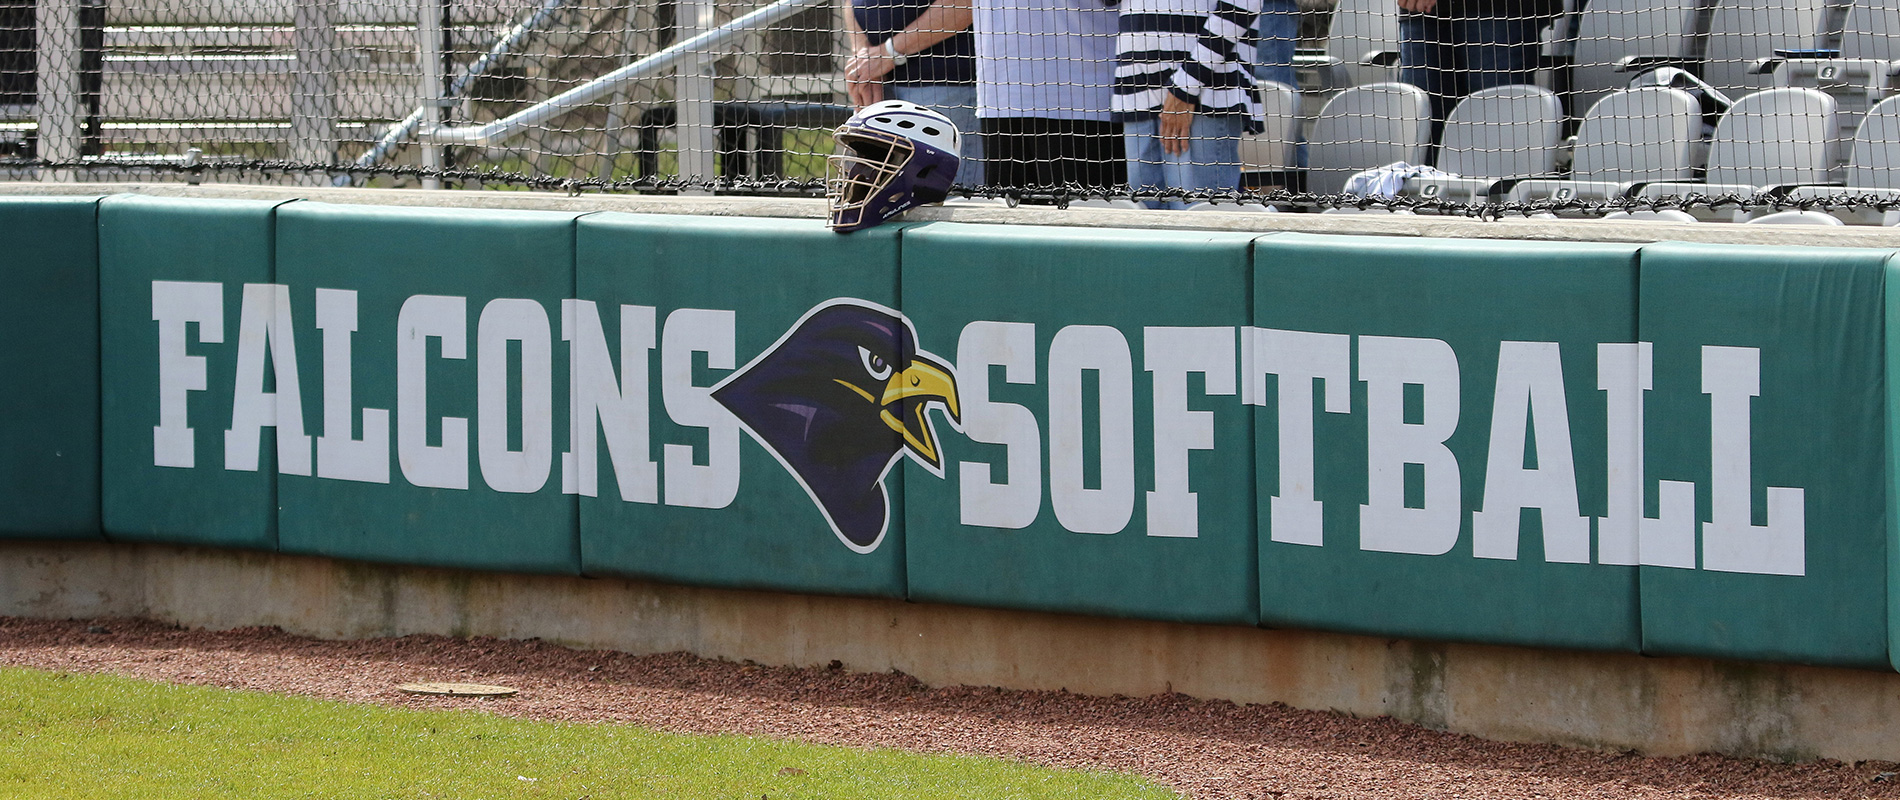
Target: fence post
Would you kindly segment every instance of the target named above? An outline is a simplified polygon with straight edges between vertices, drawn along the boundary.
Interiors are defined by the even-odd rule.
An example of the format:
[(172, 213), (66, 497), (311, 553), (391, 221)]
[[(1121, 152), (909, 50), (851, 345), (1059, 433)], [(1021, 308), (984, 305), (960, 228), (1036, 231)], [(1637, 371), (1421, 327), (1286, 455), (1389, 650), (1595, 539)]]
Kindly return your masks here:
[[(334, 17), (339, 0), (295, 0), (293, 15), (295, 58), (292, 95), (291, 159), (306, 164), (335, 164), (337, 63)], [(322, 174), (305, 175), (305, 184), (318, 185), (325, 183)]]
[[(440, 125), (443, 112), (444, 84), (442, 70), (442, 10), (440, 0), (417, 0), (417, 31), (420, 78), (418, 106), (423, 109), (423, 122), (420, 129), (425, 136), (420, 137), (420, 164), (426, 170), (436, 170), (442, 166), (442, 147), (428, 141), (426, 135)], [(441, 189), (441, 180), (435, 177), (423, 177), (422, 184), (424, 189)]]
[[(696, 52), (687, 54), (676, 72), (676, 136), (678, 143), (678, 173), (680, 177), (710, 181), (716, 177), (714, 158), (715, 136), (713, 103), (714, 83), (711, 71), (717, 57), (716, 53)], [(682, 0), (678, 7), (679, 34), (676, 41), (684, 41), (713, 28), (714, 4), (709, 0)]]
[[(39, 141), (38, 157), (55, 162), (74, 162), (80, 156), (80, 82), (81, 54), (79, 1), (75, 0), (50, 0), (40, 4), (36, 19), (36, 43), (38, 68), (36, 98)], [(70, 168), (42, 171), (41, 180), (68, 181), (75, 179)]]

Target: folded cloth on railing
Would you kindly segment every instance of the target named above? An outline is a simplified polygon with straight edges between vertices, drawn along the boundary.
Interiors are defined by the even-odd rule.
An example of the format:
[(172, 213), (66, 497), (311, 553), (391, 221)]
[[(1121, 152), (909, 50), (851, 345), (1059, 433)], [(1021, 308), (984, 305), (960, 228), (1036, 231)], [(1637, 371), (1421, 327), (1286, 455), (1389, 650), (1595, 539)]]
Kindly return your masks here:
[(1429, 166), (1409, 164), (1405, 162), (1396, 162), (1356, 173), (1346, 180), (1343, 193), (1365, 197), (1396, 197), (1409, 178), (1422, 176), (1431, 177), (1453, 177), (1457, 176)]

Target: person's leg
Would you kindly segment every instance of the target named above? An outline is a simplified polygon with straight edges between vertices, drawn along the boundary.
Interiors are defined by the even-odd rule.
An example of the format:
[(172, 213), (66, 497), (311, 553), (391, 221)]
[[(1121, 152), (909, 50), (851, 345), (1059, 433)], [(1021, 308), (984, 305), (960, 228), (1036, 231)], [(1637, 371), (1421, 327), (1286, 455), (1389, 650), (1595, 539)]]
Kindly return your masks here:
[(961, 140), (957, 181), (959, 185), (974, 187), (983, 185), (984, 178), (982, 137), (975, 113), (975, 86), (971, 84), (942, 84), (934, 85), (889, 87), (890, 97), (932, 108), (947, 117), (958, 129)]
[(1036, 183), (1032, 169), (1034, 165), (1034, 147), (1038, 137), (1026, 134), (1026, 127), (1031, 118), (1002, 117), (979, 119), (985, 157), (984, 172), (989, 185), (999, 187), (1020, 188)]
[(1112, 187), (1129, 183), (1122, 123), (1097, 120), (1054, 120), (1063, 135), (1051, 136), (1050, 143), (1054, 150), (1051, 154), (1050, 182), (1059, 185), (1075, 184), (1091, 189)]
[(1457, 36), (1460, 43), (1459, 64), (1463, 82), (1461, 95), (1497, 86), (1534, 83), (1540, 47), (1538, 39), (1540, 28), (1549, 21), (1536, 18), (1498, 18), (1459, 19)]
[[(1138, 191), (1145, 190), (1151, 191), (1169, 187), (1165, 166), (1169, 157), (1162, 148), (1158, 132), (1159, 122), (1157, 117), (1123, 123), (1123, 138), (1125, 143), (1127, 167), (1127, 181), (1130, 187)], [(1153, 199), (1144, 199), (1139, 202), (1150, 208), (1169, 208), (1171, 203)]]
[(1400, 64), (1399, 81), (1422, 88), (1430, 95), (1434, 120), (1440, 124), (1449, 110), (1458, 65), (1456, 49), (1448, 37), (1451, 32), (1447, 28), (1455, 22), (1417, 14), (1401, 14), (1400, 19)]
[(1192, 192), (1212, 192), (1237, 190), (1240, 186), (1241, 168), (1239, 153), (1240, 138), (1245, 132), (1245, 117), (1238, 114), (1196, 114), (1193, 120), (1188, 152), (1178, 156), (1170, 156), (1164, 168), (1170, 185)]
[(1293, 68), (1293, 58), (1299, 31), (1299, 11), (1295, 0), (1263, 0), (1260, 12), (1256, 19), (1255, 59), (1250, 69), (1258, 80), (1278, 82), (1297, 89), (1298, 85)]

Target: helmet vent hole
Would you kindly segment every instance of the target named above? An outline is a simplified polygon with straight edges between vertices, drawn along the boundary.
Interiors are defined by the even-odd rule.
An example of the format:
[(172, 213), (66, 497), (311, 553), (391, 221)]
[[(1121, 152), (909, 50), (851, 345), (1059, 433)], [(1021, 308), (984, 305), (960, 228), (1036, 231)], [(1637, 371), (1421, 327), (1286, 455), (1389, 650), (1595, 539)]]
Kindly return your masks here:
[(897, 124), (899, 127), (907, 129), (916, 127), (916, 123), (910, 120), (900, 120)]
[(938, 128), (932, 127), (925, 127), (922, 129), (925, 134), (932, 136), (938, 136), (941, 132)]

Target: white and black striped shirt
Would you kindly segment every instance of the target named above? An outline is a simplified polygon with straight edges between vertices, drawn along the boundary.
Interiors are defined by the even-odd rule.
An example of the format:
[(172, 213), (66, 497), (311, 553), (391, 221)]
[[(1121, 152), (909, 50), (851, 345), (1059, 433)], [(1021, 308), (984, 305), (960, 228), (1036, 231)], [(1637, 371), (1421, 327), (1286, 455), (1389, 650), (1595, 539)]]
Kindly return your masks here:
[(1263, 130), (1262, 112), (1252, 77), (1239, 53), (1240, 42), (1253, 26), (1261, 6), (1261, 0), (1120, 0), (1113, 107), (1114, 119), (1125, 121), (1148, 118), (1161, 108), (1166, 91), (1194, 104), (1196, 113), (1246, 113), (1248, 132)]

